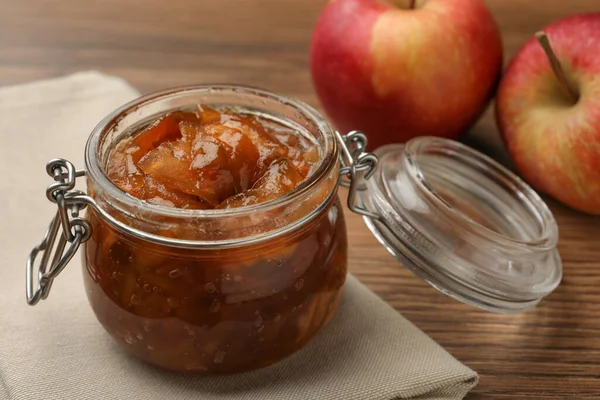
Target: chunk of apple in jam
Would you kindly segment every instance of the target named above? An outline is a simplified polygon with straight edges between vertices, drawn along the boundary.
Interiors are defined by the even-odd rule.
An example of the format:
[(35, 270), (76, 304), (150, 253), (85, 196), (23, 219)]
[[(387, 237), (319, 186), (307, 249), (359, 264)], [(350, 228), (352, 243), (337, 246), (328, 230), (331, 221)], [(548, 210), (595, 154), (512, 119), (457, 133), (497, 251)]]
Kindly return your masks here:
[(179, 208), (192, 209), (205, 209), (210, 208), (209, 204), (196, 196), (190, 195), (175, 189), (169, 189), (165, 186), (146, 174), (133, 162), (131, 152), (124, 151), (122, 152), (115, 152), (108, 166), (108, 175), (114, 184), (122, 190), (137, 198), (148, 201), (149, 203)]
[(214, 138), (207, 137), (194, 140), (193, 145), (184, 140), (163, 143), (143, 157), (139, 162), (139, 167), (143, 172), (168, 188), (177, 190), (187, 194), (196, 196), (214, 206), (235, 193), (235, 189), (232, 175), (228, 169), (228, 161), (227, 154), (223, 146), (218, 144)]
[(194, 122), (200, 122), (197, 114), (189, 112), (177, 111), (170, 113), (159, 119), (143, 132), (134, 138), (131, 146), (135, 150), (131, 152), (132, 160), (136, 165), (142, 157), (152, 150), (156, 148), (161, 144), (168, 141), (173, 141), (181, 138), (181, 132), (178, 124), (183, 121)]
[(279, 158), (271, 163), (264, 175), (258, 179), (250, 190), (238, 194), (229, 198), (219, 205), (217, 208), (237, 208), (267, 201), (279, 197), (292, 190), (301, 183), (304, 179), (300, 173), (298, 172), (289, 159), (283, 158)]
[(198, 112), (199, 122), (202, 124), (208, 124), (219, 123), (221, 120), (221, 113), (212, 108), (205, 105), (198, 105)]
[[(209, 124), (209, 125), (190, 127), (196, 129), (194, 147), (204, 151), (204, 155), (208, 149), (203, 148), (207, 146), (204, 142), (214, 142), (224, 149), (227, 159), (227, 168), (233, 177), (236, 193), (249, 189), (254, 181), (252, 180), (259, 156), (257, 148), (248, 137), (238, 130), (218, 124)], [(205, 160), (201, 151), (197, 160), (201, 165)], [(183, 131), (187, 130), (187, 127), (182, 127)]]
[(258, 153), (258, 157), (253, 177), (253, 181), (257, 180), (274, 160), (278, 158), (287, 156), (287, 148), (275, 137), (266, 132), (258, 122), (254, 119), (233, 116), (225, 119), (222, 126), (238, 130), (248, 138), (255, 147)]

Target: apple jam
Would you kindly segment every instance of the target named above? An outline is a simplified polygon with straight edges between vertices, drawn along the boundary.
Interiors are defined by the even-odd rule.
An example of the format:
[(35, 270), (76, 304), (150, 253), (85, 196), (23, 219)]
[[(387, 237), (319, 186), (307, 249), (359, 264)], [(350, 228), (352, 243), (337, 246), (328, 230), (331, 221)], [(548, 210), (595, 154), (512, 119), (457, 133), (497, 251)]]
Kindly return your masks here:
[(281, 126), (263, 123), (256, 117), (239, 115), (227, 110), (218, 111), (206, 106), (199, 106), (196, 112), (179, 111), (170, 113), (159, 119), (141, 133), (122, 141), (112, 153), (108, 165), (108, 177), (122, 190), (138, 198), (149, 202), (173, 207), (197, 209), (232, 208), (246, 206), (270, 200), (292, 190), (306, 178), (319, 160), (318, 147)]
[[(170, 111), (155, 118), (142, 128), (122, 136), (110, 146), (103, 168), (106, 177), (122, 192), (139, 203), (135, 210), (125, 209), (115, 201), (104, 202), (107, 212), (122, 223), (153, 235), (196, 242), (204, 246), (190, 248), (152, 242), (115, 227), (93, 209), (87, 215), (93, 231), (84, 251), (84, 280), (89, 300), (99, 321), (118, 343), (130, 353), (150, 363), (173, 370), (204, 373), (225, 373), (245, 371), (269, 365), (297, 351), (330, 319), (339, 301), (347, 269), (347, 240), (342, 210), (336, 196), (338, 167), (335, 159), (326, 155), (318, 141), (309, 138), (307, 132), (260, 117), (215, 107), (201, 106), (196, 109)], [(88, 191), (99, 201), (108, 196), (98, 183), (88, 180)], [(220, 242), (229, 244), (224, 248), (219, 247)]]

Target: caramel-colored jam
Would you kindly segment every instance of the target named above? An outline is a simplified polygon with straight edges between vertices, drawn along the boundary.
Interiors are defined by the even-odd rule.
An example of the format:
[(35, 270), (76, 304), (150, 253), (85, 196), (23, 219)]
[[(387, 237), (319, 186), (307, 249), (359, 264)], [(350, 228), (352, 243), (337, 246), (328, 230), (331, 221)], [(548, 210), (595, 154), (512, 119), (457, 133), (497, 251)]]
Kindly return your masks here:
[(305, 180), (319, 160), (318, 148), (303, 137), (286, 130), (261, 123), (256, 117), (238, 114), (228, 111), (217, 111), (203, 105), (197, 112), (178, 111), (165, 115), (139, 134), (121, 142), (111, 154), (108, 164), (108, 176), (119, 188), (135, 197), (154, 203), (180, 208), (198, 209), (235, 208), (263, 202), (280, 196), (292, 190)]
[[(297, 351), (330, 319), (338, 303), (346, 274), (346, 233), (341, 207), (335, 196), (329, 196), (326, 204), (307, 222), (283, 235), (256, 244), (216, 250), (184, 249), (149, 243), (111, 227), (92, 209), (88, 215), (94, 232), (85, 249), (84, 281), (91, 305), (102, 325), (127, 351), (146, 361), (172, 370), (207, 373), (225, 373), (245, 371), (269, 365)], [(124, 139), (115, 145), (106, 165), (106, 174), (123, 191), (148, 202), (177, 208), (200, 209), (232, 208), (264, 202), (285, 194), (307, 179), (316, 167), (319, 156), (317, 147), (289, 129), (262, 122), (257, 118), (201, 107), (198, 112), (176, 112), (165, 115), (142, 131)], [(169, 236), (178, 237), (178, 227), (169, 227)], [(127, 217), (121, 214), (118, 219), (126, 221)]]

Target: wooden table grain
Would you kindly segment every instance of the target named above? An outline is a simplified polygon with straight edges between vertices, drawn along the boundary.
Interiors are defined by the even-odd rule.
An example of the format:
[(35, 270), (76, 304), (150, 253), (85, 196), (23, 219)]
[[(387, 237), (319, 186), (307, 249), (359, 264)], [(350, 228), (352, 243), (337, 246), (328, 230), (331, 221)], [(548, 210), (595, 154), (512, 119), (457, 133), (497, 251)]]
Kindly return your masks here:
[[(143, 92), (192, 83), (231, 82), (258, 86), (306, 101), (312, 105), (319, 106), (311, 85), (308, 67), (308, 46), (315, 21), (326, 0), (40, 0), (0, 0), (0, 85), (13, 84), (85, 70), (94, 69), (125, 78)], [(559, 247), (564, 263), (564, 279), (560, 287), (534, 310), (523, 315), (507, 316), (486, 313), (448, 298), (413, 276), (379, 245), (358, 217), (348, 214), (350, 249), (350, 269), (358, 278), (460, 360), (480, 373), (481, 381), (467, 399), (600, 399), (600, 220), (572, 211), (548, 198), (559, 224), (561, 237)], [(503, 33), (507, 61), (522, 43), (538, 29), (558, 18), (579, 12), (600, 11), (600, 0), (487, 0)], [(467, 136), (467, 141), (504, 162), (509, 162), (498, 135), (492, 116), (489, 110)]]

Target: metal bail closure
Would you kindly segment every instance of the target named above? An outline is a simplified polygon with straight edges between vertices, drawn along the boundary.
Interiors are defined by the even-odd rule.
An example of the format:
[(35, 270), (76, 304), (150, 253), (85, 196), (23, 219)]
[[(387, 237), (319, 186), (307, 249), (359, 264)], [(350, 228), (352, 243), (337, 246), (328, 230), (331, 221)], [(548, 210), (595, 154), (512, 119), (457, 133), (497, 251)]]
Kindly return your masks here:
[(336, 135), (342, 148), (340, 173), (343, 185), (349, 187), (348, 208), (361, 216), (378, 241), (405, 267), (440, 291), (463, 302), (489, 311), (503, 313), (520, 313), (532, 308), (557, 287), (562, 277), (562, 263), (557, 250), (558, 229), (552, 213), (533, 189), (511, 172), (485, 155), (456, 141), (432, 137), (419, 137), (402, 144), (392, 144), (376, 149), (373, 154), (365, 152), (366, 136), (359, 132), (352, 132), (346, 136)]
[(337, 141), (341, 144), (341, 159), (342, 167), (340, 171), (341, 182), (342, 186), (349, 187), (348, 199), (347, 204), (349, 209), (354, 212), (365, 217), (379, 219), (379, 215), (369, 211), (364, 208), (357, 203), (357, 194), (359, 190), (365, 190), (363, 180), (368, 180), (375, 173), (378, 163), (377, 157), (373, 154), (365, 151), (367, 144), (367, 137), (361, 132), (357, 131), (353, 131), (343, 137), (337, 130), (335, 133)]
[[(48, 162), (46, 167), (47, 173), (56, 181), (47, 188), (46, 193), (48, 200), (57, 205), (57, 211), (41, 243), (32, 250), (28, 258), (26, 268), (26, 293), (28, 305), (35, 305), (41, 300), (47, 298), (53, 281), (64, 268), (76, 253), (80, 245), (88, 240), (91, 234), (91, 227), (88, 221), (78, 215), (89, 204), (81, 199), (86, 193), (75, 189), (76, 178), (86, 175), (84, 170), (76, 170), (72, 163), (63, 159), (55, 159)], [(41, 253), (39, 264), (36, 269), (36, 260)]]

